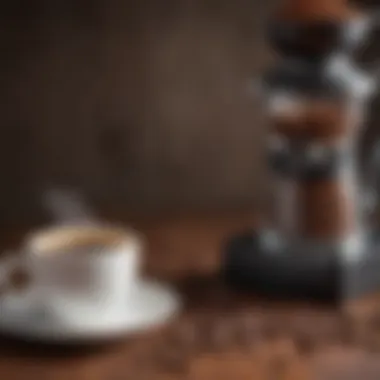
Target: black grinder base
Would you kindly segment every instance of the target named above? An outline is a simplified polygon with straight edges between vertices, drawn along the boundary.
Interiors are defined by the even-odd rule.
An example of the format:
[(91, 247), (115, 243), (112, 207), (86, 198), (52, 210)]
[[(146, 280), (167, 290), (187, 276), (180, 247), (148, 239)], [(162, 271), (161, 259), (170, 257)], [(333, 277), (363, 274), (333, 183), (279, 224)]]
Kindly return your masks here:
[(356, 256), (349, 258), (344, 256), (341, 247), (314, 247), (310, 246), (298, 247), (294, 250), (280, 246), (273, 250), (263, 243), (263, 234), (256, 231), (249, 231), (233, 238), (226, 244), (223, 256), (222, 267), (222, 275), (227, 284), (241, 291), (253, 292), (271, 297), (291, 299), (308, 299), (328, 301), (337, 301), (354, 298), (380, 290), (380, 234), (376, 233), (369, 237)]

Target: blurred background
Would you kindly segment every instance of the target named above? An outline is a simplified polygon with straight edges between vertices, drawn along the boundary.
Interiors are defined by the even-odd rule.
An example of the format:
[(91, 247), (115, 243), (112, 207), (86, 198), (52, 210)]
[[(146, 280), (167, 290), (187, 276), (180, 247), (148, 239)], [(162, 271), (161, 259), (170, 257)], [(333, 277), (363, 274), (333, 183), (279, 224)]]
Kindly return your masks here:
[[(260, 100), (249, 92), (249, 80), (260, 74), (270, 59), (263, 32), (266, 17), (275, 1), (240, 0), (40, 0), (3, 2), (0, 14), (1, 81), (0, 90), (0, 224), (35, 222), (45, 217), (38, 198), (41, 189), (50, 184), (77, 186), (101, 210), (154, 213), (175, 210), (225, 209), (255, 207), (267, 199), (269, 184), (263, 153), (263, 144), (266, 130), (265, 117)], [(371, 124), (376, 125), (376, 115), (372, 115)]]

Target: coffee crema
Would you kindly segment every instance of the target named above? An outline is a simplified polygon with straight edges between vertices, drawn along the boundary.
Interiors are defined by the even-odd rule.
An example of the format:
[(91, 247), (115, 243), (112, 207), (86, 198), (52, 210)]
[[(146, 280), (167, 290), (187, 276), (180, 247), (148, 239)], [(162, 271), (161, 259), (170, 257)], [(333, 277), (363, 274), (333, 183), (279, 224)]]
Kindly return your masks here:
[(51, 254), (69, 251), (81, 252), (86, 253), (107, 251), (107, 249), (129, 242), (133, 244), (137, 242), (136, 236), (130, 231), (124, 231), (123, 229), (117, 228), (96, 226), (86, 227), (81, 226), (75, 227), (61, 227), (47, 230), (36, 234), (31, 238), (30, 243), (32, 250), (41, 254)]

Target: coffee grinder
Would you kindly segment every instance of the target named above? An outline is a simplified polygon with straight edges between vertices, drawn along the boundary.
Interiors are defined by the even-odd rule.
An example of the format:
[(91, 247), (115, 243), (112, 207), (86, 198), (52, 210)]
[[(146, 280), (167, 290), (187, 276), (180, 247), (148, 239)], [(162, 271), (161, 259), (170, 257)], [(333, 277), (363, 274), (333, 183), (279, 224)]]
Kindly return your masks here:
[(359, 69), (355, 62), (354, 51), (365, 42), (377, 22), (373, 18), (354, 9), (344, 0), (286, 0), (276, 7), (268, 23), (268, 40), (279, 57), (276, 64), (265, 73), (261, 82), (270, 122), (267, 137), (267, 160), (273, 175), (273, 214), (269, 224), (260, 226), (230, 239), (223, 253), (222, 273), (226, 281), (242, 290), (259, 292), (278, 297), (296, 297), (344, 299), (354, 297), (380, 289), (380, 236), (369, 217), (376, 203), (376, 195), (372, 181), (379, 165), (379, 150), (373, 154), (371, 175), (366, 180), (358, 166), (358, 142), (362, 133), (368, 104), (376, 89), (376, 81), (369, 73)]

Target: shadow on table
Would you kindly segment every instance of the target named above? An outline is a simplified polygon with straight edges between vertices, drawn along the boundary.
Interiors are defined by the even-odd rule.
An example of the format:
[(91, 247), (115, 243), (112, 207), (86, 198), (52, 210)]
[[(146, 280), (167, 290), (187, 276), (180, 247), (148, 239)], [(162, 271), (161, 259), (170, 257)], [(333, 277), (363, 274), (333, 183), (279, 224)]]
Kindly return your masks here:
[(36, 341), (26, 341), (20, 338), (16, 338), (4, 335), (0, 335), (0, 358), (12, 357), (37, 358), (53, 359), (58, 358), (68, 358), (80, 356), (82, 357), (91, 356), (119, 349), (127, 350), (128, 346), (132, 345), (132, 339), (115, 341), (105, 343), (91, 344), (90, 343), (84, 344), (48, 344)]
[(260, 295), (241, 289), (232, 289), (225, 284), (220, 277), (216, 275), (200, 276), (189, 276), (176, 283), (176, 285), (183, 297), (188, 309), (194, 311), (207, 310), (219, 312), (228, 312), (226, 311), (241, 312), (257, 309), (258, 307), (272, 309), (290, 309), (294, 307), (302, 309), (305, 308), (312, 308), (316, 310), (331, 309), (335, 304), (333, 301), (313, 300), (305, 298), (291, 299), (285, 296), (276, 298)]

